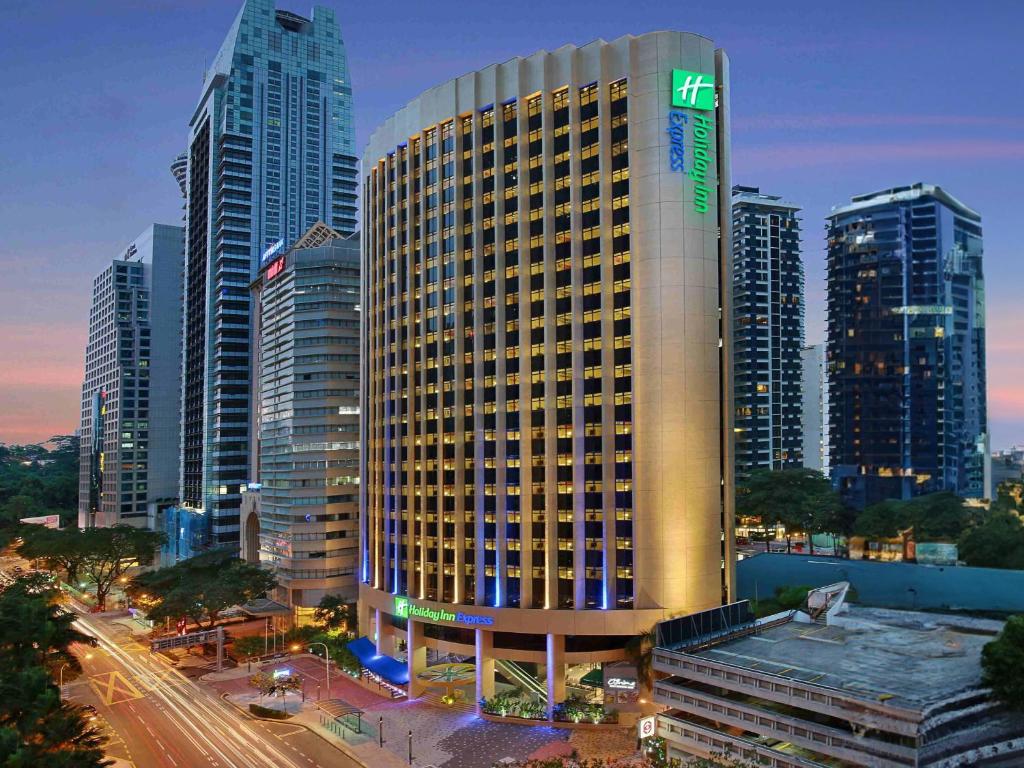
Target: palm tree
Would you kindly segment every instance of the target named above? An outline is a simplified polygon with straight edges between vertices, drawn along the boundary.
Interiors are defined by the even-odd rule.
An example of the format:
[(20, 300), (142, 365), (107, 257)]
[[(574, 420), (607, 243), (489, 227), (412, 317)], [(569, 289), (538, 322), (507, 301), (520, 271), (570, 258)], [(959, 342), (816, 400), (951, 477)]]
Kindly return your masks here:
[(645, 687), (649, 689), (653, 686), (653, 669), (652, 665), (653, 651), (657, 641), (656, 625), (653, 626), (630, 639), (625, 646), (626, 655), (635, 664), (639, 682)]

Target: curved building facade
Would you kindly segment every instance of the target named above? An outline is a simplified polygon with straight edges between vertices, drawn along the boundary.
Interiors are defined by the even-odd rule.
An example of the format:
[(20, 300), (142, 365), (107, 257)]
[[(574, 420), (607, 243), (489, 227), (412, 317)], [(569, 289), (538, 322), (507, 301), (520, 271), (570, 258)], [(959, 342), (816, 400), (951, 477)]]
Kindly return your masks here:
[(363, 426), (360, 593), (364, 627), (375, 626), (379, 652), (391, 653), (396, 639), (405, 640), (412, 692), (426, 646), (477, 657), (478, 698), (492, 693), (495, 660), (538, 662), (546, 670), (548, 707), (564, 698), (565, 665), (622, 659), (625, 640), (670, 614), (719, 606), (731, 583), (731, 416), (728, 361), (729, 273), (728, 60), (707, 38), (687, 33), (659, 32), (516, 58), (445, 83), (422, 94), (374, 131), (363, 158)]

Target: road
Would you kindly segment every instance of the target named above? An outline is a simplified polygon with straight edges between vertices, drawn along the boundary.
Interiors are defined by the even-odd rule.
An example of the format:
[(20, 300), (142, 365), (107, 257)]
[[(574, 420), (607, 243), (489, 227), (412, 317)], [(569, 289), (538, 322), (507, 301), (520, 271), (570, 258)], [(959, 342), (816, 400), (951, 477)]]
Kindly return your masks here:
[(358, 764), (314, 733), (290, 722), (275, 723), (251, 719), (204, 687), (192, 682), (159, 655), (151, 655), (147, 647), (95, 616), (79, 615), (77, 622), (81, 629), (98, 638), (98, 648), (77, 647), (84, 673), (76, 682), (64, 685), (69, 699), (78, 703), (96, 705), (104, 731), (109, 739), (108, 754), (140, 768), (314, 768), (360, 768)]

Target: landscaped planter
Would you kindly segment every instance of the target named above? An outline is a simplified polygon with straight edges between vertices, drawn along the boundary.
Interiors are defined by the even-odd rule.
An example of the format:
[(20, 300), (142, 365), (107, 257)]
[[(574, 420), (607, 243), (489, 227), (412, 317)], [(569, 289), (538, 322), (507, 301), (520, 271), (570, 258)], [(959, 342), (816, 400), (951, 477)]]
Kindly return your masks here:
[(570, 721), (549, 721), (545, 719), (529, 719), (508, 715), (504, 716), (491, 714), (484, 712), (479, 716), (488, 721), (493, 722), (535, 727), (542, 726), (573, 730), (602, 730), (619, 727), (617, 721), (605, 722), (595, 724), (590, 721), (582, 721), (578, 723)]

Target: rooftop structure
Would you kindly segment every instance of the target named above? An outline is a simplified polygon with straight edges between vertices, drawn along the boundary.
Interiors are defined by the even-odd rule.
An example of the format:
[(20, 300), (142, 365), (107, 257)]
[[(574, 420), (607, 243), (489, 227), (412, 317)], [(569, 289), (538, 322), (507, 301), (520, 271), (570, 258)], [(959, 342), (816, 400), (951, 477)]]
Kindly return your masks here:
[(755, 621), (745, 601), (659, 625), (659, 642), (654, 655), (654, 670), (671, 676), (655, 682), (654, 700), (674, 708), (659, 716), (658, 733), (668, 740), (670, 756), (706, 756), (727, 750), (737, 757), (778, 766), (886, 766), (1014, 765), (1024, 758), (1024, 718), (1004, 710), (981, 684), (980, 650), (999, 632), (1001, 622), (955, 616), (852, 606), (845, 602), (846, 582), (811, 591), (806, 608)]

